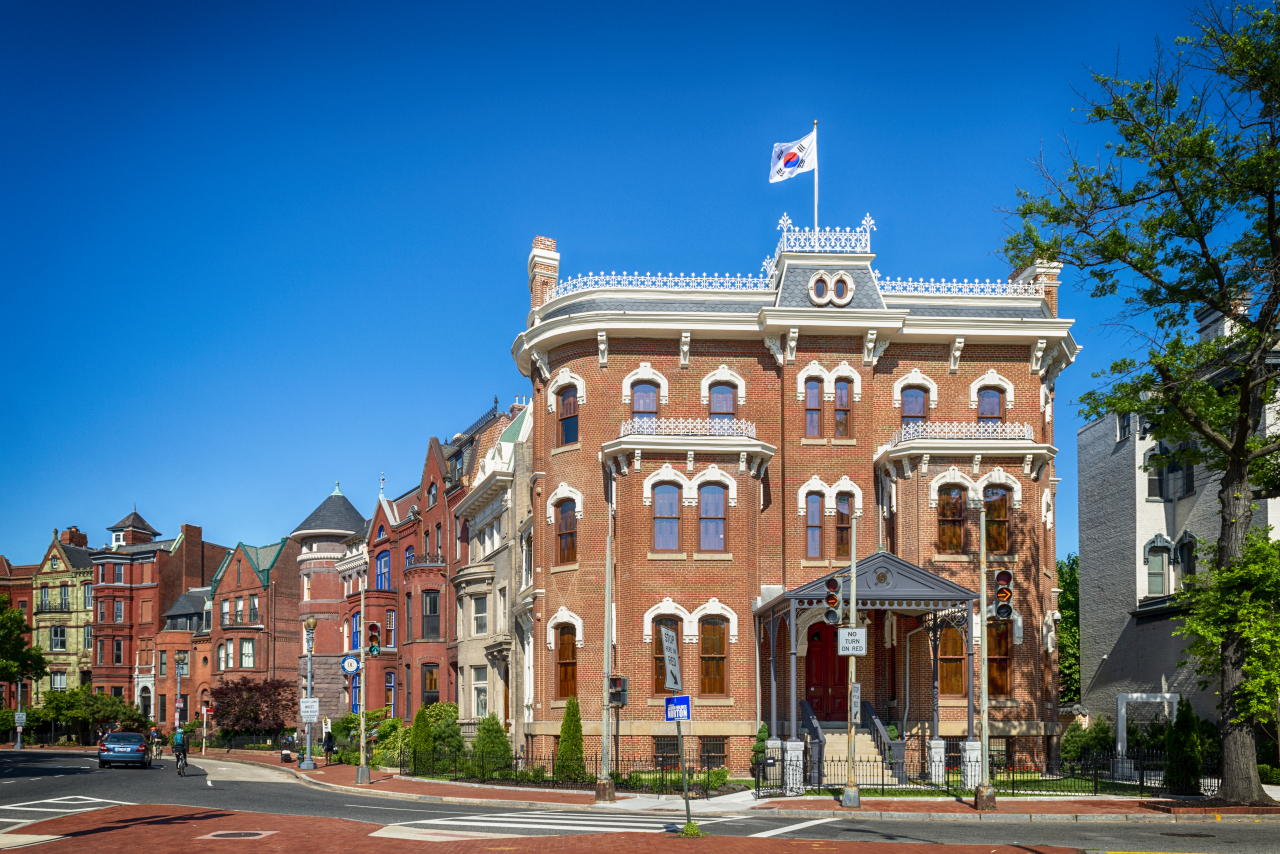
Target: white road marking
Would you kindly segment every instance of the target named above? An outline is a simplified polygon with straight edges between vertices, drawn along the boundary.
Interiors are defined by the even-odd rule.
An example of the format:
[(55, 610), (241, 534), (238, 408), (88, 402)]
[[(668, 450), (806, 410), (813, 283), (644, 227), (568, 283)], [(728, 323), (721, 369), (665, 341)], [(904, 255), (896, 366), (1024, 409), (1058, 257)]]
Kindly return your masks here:
[[(622, 832), (665, 833), (679, 829), (683, 824), (679, 819), (640, 813), (595, 813), (547, 810), (539, 811), (461, 816), (398, 823), (394, 826), (424, 829), (428, 826), (446, 825), (569, 831), (592, 833), (599, 832)], [(704, 817), (698, 820), (705, 825), (735, 820), (736, 817)]]
[(837, 818), (829, 817), (798, 823), (749, 835), (756, 838), (771, 837), (786, 833), (803, 829), (821, 824), (838, 820)]

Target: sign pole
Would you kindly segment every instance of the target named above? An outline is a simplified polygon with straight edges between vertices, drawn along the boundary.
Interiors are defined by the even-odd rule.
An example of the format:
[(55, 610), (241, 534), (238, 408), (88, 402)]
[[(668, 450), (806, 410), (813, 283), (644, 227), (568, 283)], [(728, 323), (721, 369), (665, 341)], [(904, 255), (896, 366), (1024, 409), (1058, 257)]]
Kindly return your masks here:
[(23, 724), (25, 723), (25, 716), (22, 712), (22, 703), (23, 683), (21, 675), (18, 682), (18, 701), (17, 708), (18, 712), (17, 717), (18, 723), (16, 724), (17, 730), (15, 749), (23, 750), (22, 737)]
[[(679, 639), (675, 632), (666, 626), (661, 626), (660, 630), (663, 646), (664, 668), (665, 672), (664, 687), (678, 697), (684, 695), (679, 658)], [(677, 732), (678, 763), (682, 779), (687, 823), (692, 823), (688, 793), (688, 780), (684, 759), (681, 719), (691, 717), (691, 699), (687, 699), (685, 704), (673, 704), (670, 697), (666, 703), (666, 721), (675, 720)]]
[(365, 593), (367, 578), (367, 565), (363, 578), (357, 575), (357, 579), (360, 584), (360, 600), (361, 606), (359, 626), (360, 630), (360, 678), (359, 693), (360, 715), (360, 764), (357, 770), (356, 785), (367, 785), (370, 781), (370, 773), (366, 761), (366, 705), (365, 701), (367, 684), (367, 675), (365, 667), (365, 642), (367, 633), (366, 624), (365, 601)]
[(980, 558), (979, 562), (980, 582), (979, 587), (980, 657), (981, 773), (981, 782), (975, 794), (975, 810), (996, 810), (994, 788), (990, 785), (989, 762), (988, 706), (989, 702), (988, 684), (987, 569), (986, 546), (986, 513), (985, 502), (980, 494), (979, 517)]
[[(860, 792), (856, 777), (856, 729), (860, 708), (860, 691), (856, 679), (856, 655), (848, 655), (847, 715), (847, 764), (848, 768), (846, 785), (842, 797), (842, 807), (860, 807)], [(850, 602), (848, 616), (850, 628), (856, 630), (857, 624), (856, 553), (856, 516), (851, 514), (850, 519), (851, 531), (849, 576)]]

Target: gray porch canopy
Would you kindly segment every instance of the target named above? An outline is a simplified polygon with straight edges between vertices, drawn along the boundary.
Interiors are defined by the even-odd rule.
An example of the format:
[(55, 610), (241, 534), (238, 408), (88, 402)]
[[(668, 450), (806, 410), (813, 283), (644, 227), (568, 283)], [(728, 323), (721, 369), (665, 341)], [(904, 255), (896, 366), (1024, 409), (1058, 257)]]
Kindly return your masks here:
[[(857, 612), (882, 611), (922, 618), (932, 646), (934, 667), (933, 734), (938, 738), (938, 647), (942, 629), (951, 627), (963, 632), (966, 654), (966, 685), (973, 682), (972, 616), (977, 594), (885, 551), (878, 551), (857, 562)], [(784, 624), (789, 628), (789, 704), (788, 728), (791, 739), (797, 738), (797, 662), (798, 626), (809, 626), (826, 611), (827, 581), (834, 578), (840, 580), (840, 597), (846, 607), (849, 599), (848, 567), (844, 566), (820, 578), (779, 594), (754, 609), (758, 639), (762, 628), (767, 628), (769, 640), (770, 732), (777, 736), (777, 635), (779, 627)], [(973, 705), (968, 705), (968, 727), (970, 738), (973, 733)]]

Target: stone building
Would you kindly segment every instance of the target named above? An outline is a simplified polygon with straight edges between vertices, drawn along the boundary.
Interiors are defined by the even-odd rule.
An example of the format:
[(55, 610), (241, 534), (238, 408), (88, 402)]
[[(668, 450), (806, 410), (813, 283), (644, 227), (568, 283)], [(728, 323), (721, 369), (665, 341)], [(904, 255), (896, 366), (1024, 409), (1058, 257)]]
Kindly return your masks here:
[[(1042, 264), (995, 283), (891, 281), (874, 270), (869, 217), (860, 228), (816, 233), (794, 229), (784, 216), (780, 242), (762, 277), (613, 274), (562, 280), (555, 241), (536, 237), (528, 262), (530, 319), (512, 347), (518, 367), (532, 380), (532, 585), (518, 600), (533, 629), (534, 688), (526, 742), (533, 755), (550, 754), (568, 696), (580, 701), (589, 752), (598, 749), (602, 725), (602, 644), (613, 643), (614, 673), (629, 676), (629, 705), (620, 711), (619, 748), (637, 754), (673, 753), (674, 725), (663, 723), (662, 626), (682, 636), (682, 678), (694, 705), (690, 732), (704, 761), (745, 768), (758, 722), (796, 738), (801, 714), (830, 730), (828, 749), (839, 750), (846, 719), (844, 669), (812, 585), (846, 572), (850, 558), (877, 555), (859, 589), (859, 622), (869, 628), (873, 652), (857, 663), (866, 724), (877, 717), (917, 740), (966, 739), (974, 734), (978, 509), (985, 504), (991, 569), (1013, 570), (1013, 616), (991, 622), (992, 731), (1000, 748), (1041, 752), (1056, 730), (1053, 382), (1078, 351), (1067, 320), (1057, 318), (1057, 267)], [(604, 602), (610, 487), (617, 515), (612, 537), (615, 600)], [(606, 608), (616, 615), (613, 637), (603, 637)]]
[(33, 631), (29, 642), (43, 649), (50, 674), (34, 682), (33, 704), (40, 705), (47, 692), (72, 690), (92, 681), (91, 670), (93, 579), (93, 564), (85, 535), (73, 526), (60, 533), (54, 529), (52, 541), (31, 580), (34, 608)]

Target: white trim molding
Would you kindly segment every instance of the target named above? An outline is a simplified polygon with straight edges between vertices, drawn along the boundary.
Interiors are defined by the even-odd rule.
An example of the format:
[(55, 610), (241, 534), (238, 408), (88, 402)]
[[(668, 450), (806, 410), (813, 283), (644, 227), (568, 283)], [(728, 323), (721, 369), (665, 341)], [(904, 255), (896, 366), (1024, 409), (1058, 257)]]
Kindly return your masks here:
[(937, 407), (938, 399), (938, 385), (918, 368), (914, 368), (893, 383), (893, 408), (901, 408), (903, 388), (910, 386), (921, 386), (929, 389), (929, 407), (932, 409)]
[[(650, 645), (653, 641), (653, 620), (660, 616), (675, 616), (680, 618), (682, 639), (687, 643), (696, 641), (696, 622), (691, 620), (691, 614), (679, 604), (674, 602), (670, 597), (665, 597), (661, 602), (655, 605), (645, 612), (643, 630), (643, 643)], [(691, 641), (690, 634), (694, 635)], [(691, 625), (693, 629), (691, 634)]]
[(975, 484), (980, 491), (987, 486), (994, 485), (1005, 486), (1011, 488), (1013, 495), (1012, 509), (1017, 510), (1021, 508), (1022, 500), (1022, 486), (1019, 480), (1004, 471), (1002, 467), (997, 466), (991, 471), (979, 479)]
[(578, 393), (578, 404), (582, 405), (585, 401), (585, 392), (586, 384), (582, 377), (571, 372), (568, 368), (564, 367), (551, 379), (546, 388), (548, 412), (552, 413), (556, 412), (558, 395), (560, 390), (567, 385), (574, 385)]
[(1005, 406), (1011, 409), (1014, 404), (1015, 398), (1014, 383), (999, 374), (992, 368), (978, 378), (970, 385), (969, 394), (969, 404), (971, 409), (978, 409), (978, 393), (981, 388), (988, 387), (1002, 388), (1005, 393)]
[(1047, 530), (1052, 530), (1054, 525), (1054, 509), (1052, 496), (1049, 490), (1043, 490), (1041, 505), (1042, 503), (1042, 521)]
[[(824, 270), (819, 270), (811, 275), (807, 288), (810, 301), (815, 305), (820, 306), (833, 305), (842, 307), (848, 305), (854, 294), (855, 283), (850, 275), (842, 270), (832, 274)], [(846, 295), (842, 298), (837, 298), (835, 294), (835, 282), (842, 279), (846, 285)], [(819, 278), (826, 279), (826, 293), (820, 297), (815, 293), (815, 284)]]
[(660, 392), (660, 401), (662, 405), (666, 405), (668, 401), (668, 381), (662, 374), (654, 370), (650, 362), (642, 362), (638, 368), (627, 375), (623, 382), (622, 393), (622, 402), (629, 404), (632, 399), (632, 385), (637, 382), (653, 382), (658, 384)]
[(819, 493), (824, 496), (824, 515), (831, 516), (836, 515), (836, 503), (839, 493), (851, 493), (854, 499), (853, 516), (858, 517), (862, 516), (862, 494), (860, 488), (847, 476), (843, 476), (834, 484), (829, 486), (815, 474), (806, 483), (801, 486), (797, 492), (798, 515), (804, 516), (806, 512), (806, 496), (810, 494)]
[[(708, 616), (718, 616), (726, 618), (729, 624), (729, 643), (736, 643), (738, 638), (738, 618), (735, 612), (716, 597), (713, 597), (693, 611), (689, 618), (693, 628), (694, 642), (696, 642), (698, 633), (697, 627), (701, 619)], [(686, 642), (688, 642), (688, 629), (686, 629)]]
[(929, 484), (929, 507), (936, 509), (938, 504), (938, 491), (940, 486), (953, 483), (965, 486), (972, 493), (966, 498), (973, 498), (972, 492), (977, 490), (978, 486), (970, 476), (953, 465), (938, 475)]
[(805, 386), (806, 380), (812, 377), (820, 377), (823, 381), (823, 399), (828, 402), (835, 401), (835, 383), (837, 379), (850, 379), (852, 386), (852, 402), (860, 402), (861, 394), (861, 381), (859, 372), (846, 360), (828, 372), (816, 361), (812, 361), (797, 373), (797, 401), (801, 402), (805, 401)]
[(647, 476), (643, 483), (643, 506), (652, 506), (652, 491), (654, 486), (665, 482), (680, 484), (682, 493), (682, 504), (688, 505), (696, 504), (696, 491), (685, 474), (677, 470), (671, 464), (667, 463)]
[(715, 483), (725, 486), (728, 491), (728, 502), (730, 507), (736, 506), (737, 500), (737, 483), (735, 478), (728, 472), (719, 468), (717, 464), (712, 464), (707, 468), (688, 481), (694, 494), (694, 503), (696, 504), (697, 491), (701, 485), (708, 483)]
[(578, 519), (583, 518), (583, 498), (581, 492), (569, 486), (562, 481), (547, 499), (547, 524), (554, 524), (555, 506), (563, 500), (570, 499), (575, 500), (575, 514)]
[(555, 627), (564, 623), (572, 624), (576, 628), (575, 646), (581, 649), (584, 645), (584, 623), (581, 617), (570, 611), (564, 606), (560, 606), (557, 612), (551, 616), (547, 623), (547, 647), (549, 651), (554, 651), (555, 641)]
[(729, 383), (736, 387), (738, 405), (745, 405), (746, 399), (745, 382), (741, 376), (722, 363), (716, 370), (704, 376), (701, 382), (701, 405), (709, 405), (709, 390), (711, 385), (717, 383)]

